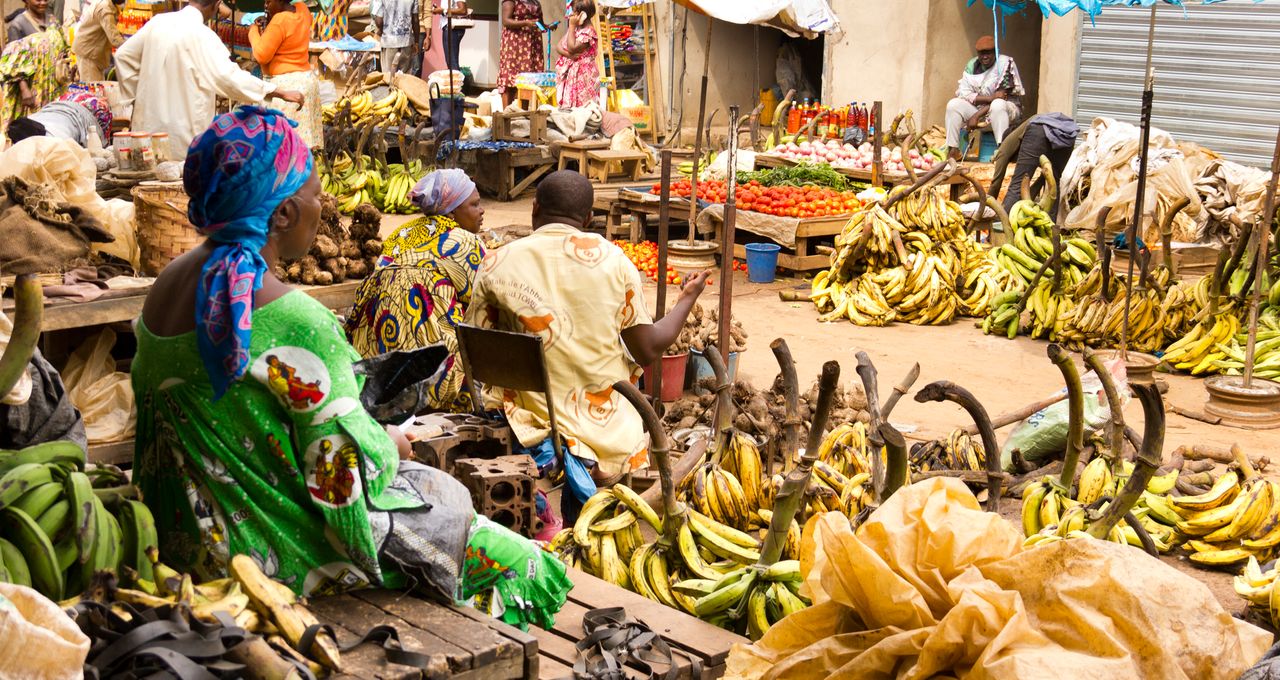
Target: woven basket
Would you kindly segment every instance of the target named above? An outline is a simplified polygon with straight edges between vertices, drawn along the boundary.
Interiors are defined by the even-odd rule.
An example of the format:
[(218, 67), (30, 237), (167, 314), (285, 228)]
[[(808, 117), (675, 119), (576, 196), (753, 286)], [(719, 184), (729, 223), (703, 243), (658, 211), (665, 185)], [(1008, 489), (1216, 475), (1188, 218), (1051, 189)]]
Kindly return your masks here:
[(135, 209), (136, 235), (140, 253), (140, 263), (142, 275), (155, 276), (173, 259), (197, 246), (204, 239), (189, 221), (187, 215), (188, 198), (181, 182), (141, 182), (131, 190)]

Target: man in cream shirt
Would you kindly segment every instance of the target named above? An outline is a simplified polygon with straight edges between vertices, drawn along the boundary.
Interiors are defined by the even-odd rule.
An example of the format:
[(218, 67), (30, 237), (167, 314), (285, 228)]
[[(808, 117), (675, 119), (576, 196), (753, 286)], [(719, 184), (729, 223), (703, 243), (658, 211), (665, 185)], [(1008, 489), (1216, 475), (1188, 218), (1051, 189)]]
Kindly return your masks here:
[(125, 105), (132, 104), (131, 128), (142, 132), (169, 133), (171, 158), (184, 159), (191, 140), (207, 128), (214, 118), (216, 97), (221, 96), (238, 103), (262, 103), (269, 95), (301, 106), (304, 97), (298, 92), (281, 90), (239, 68), (215, 32), (205, 25), (218, 11), (220, 0), (191, 0), (183, 10), (157, 15), (116, 51), (116, 64)]

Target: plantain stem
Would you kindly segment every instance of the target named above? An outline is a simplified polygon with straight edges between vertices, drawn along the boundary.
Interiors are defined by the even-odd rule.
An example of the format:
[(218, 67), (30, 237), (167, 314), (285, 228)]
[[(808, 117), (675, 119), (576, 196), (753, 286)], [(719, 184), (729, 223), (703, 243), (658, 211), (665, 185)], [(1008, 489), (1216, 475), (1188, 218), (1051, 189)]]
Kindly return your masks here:
[(900, 383), (894, 387), (892, 392), (881, 407), (881, 412), (880, 416), (882, 420), (887, 421), (900, 398), (906, 394), (913, 386), (919, 377), (920, 373), (920, 366), (917, 361), (912, 367)]
[(886, 449), (886, 467), (883, 487), (878, 493), (879, 499), (882, 503), (908, 482), (909, 473), (908, 466), (908, 455), (905, 439), (899, 431), (887, 422), (882, 422), (878, 429), (878, 434)]
[(1122, 411), (1122, 405), (1116, 385), (1112, 376), (1105, 366), (1101, 356), (1089, 348), (1085, 348), (1084, 353), (1085, 361), (1098, 377), (1102, 383), (1110, 414), (1109, 433), (1109, 445), (1112, 457), (1118, 457), (1122, 455), (1126, 426)]
[(986, 410), (973, 394), (966, 389), (949, 381), (938, 381), (925, 386), (913, 397), (918, 403), (930, 402), (950, 401), (964, 408), (974, 421), (983, 444), (986, 463), (988, 497), (986, 507), (989, 512), (997, 512), (1002, 490), (1002, 482), (1005, 475), (1000, 466), (1000, 451), (995, 435), (995, 431)]
[(727, 446), (733, 419), (732, 410), (731, 387), (726, 368), (718, 348), (714, 344), (705, 346), (703, 354), (714, 374), (716, 381), (716, 407), (714, 419), (714, 441), (711, 452), (712, 456), (718, 458)]
[(35, 274), (28, 273), (17, 275), (14, 285), (15, 311), (13, 321), (13, 330), (9, 342), (0, 358), (0, 396), (7, 395), (26, 372), (37, 345), (42, 328), (43, 302), (42, 286)]
[(684, 519), (683, 509), (677, 502), (669, 455), (669, 443), (666, 432), (659, 417), (649, 402), (630, 381), (623, 380), (615, 383), (613, 389), (630, 402), (640, 415), (650, 438), (649, 452), (657, 469), (662, 493), (664, 517), (663, 534), (659, 541), (667, 547), (673, 546)]
[[(799, 448), (801, 422), (799, 416), (798, 378), (794, 361), (786, 341), (779, 337), (771, 343), (770, 347), (779, 365), (783, 386), (783, 391), (786, 410), (786, 419), (783, 424), (782, 456), (783, 469), (787, 469), (789, 462), (793, 460)], [(773, 460), (771, 456), (766, 462), (766, 473), (770, 478), (773, 474)]]
[(1066, 489), (1070, 489), (1076, 474), (1076, 469), (1083, 446), (1084, 414), (1083, 393), (1079, 371), (1066, 351), (1059, 344), (1051, 343), (1048, 347), (1048, 357), (1057, 365), (1063, 376), (1068, 394), (1068, 408), (1069, 422), (1063, 468), (1060, 478), (1061, 485)]
[(808, 445), (797, 466), (788, 473), (775, 498), (770, 526), (766, 534), (757, 564), (766, 567), (776, 562), (782, 554), (791, 524), (805, 497), (812, 471), (813, 464), (816, 460), (831, 409), (834, 392), (839, 382), (840, 368), (838, 362), (829, 361), (824, 364), (819, 383), (819, 391), (808, 439)]
[(1161, 464), (1163, 443), (1165, 432), (1165, 414), (1158, 388), (1154, 385), (1133, 384), (1132, 388), (1141, 402), (1145, 421), (1143, 439), (1136, 458), (1134, 470), (1121, 492), (1109, 503), (1099, 519), (1089, 525), (1087, 531), (1092, 537), (1100, 539), (1106, 538), (1114, 526), (1127, 515), (1140, 498), (1149, 481)]
[(1176, 198), (1165, 214), (1160, 227), (1162, 243), (1164, 264), (1171, 274), (1175, 273), (1171, 248), (1172, 236), (1172, 225), (1177, 215), (1189, 205), (1190, 199), (1184, 196)]

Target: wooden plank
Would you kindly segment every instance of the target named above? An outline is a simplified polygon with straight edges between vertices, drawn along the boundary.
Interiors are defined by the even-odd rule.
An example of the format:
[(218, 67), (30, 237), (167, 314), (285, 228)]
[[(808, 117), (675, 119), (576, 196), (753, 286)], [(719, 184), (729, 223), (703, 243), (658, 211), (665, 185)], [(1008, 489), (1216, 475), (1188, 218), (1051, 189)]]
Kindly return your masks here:
[(702, 658), (706, 667), (723, 665), (730, 647), (737, 643), (750, 643), (746, 638), (722, 629), (692, 616), (608, 583), (579, 570), (569, 568), (568, 573), (575, 586), (569, 595), (569, 599), (589, 608), (612, 606), (623, 606), (631, 617), (644, 622), (673, 646), (694, 654)]
[(444, 607), (408, 594), (385, 590), (356, 591), (354, 596), (410, 623), (466, 650), (474, 657), (470, 665), (476, 668), (486, 668), (493, 666), (516, 669), (516, 674), (512, 676), (498, 674), (501, 668), (494, 668), (493, 678), (518, 677), (523, 673), (524, 648), (511, 640), (500, 635), (487, 626), (464, 617)]
[[(538, 635), (540, 654), (571, 666), (578, 660), (576, 644), (586, 636), (582, 625), (583, 617), (592, 607), (586, 607), (569, 599), (557, 615), (553, 631), (542, 630)], [(680, 655), (673, 648), (673, 662), (678, 668), (683, 667), (676, 677), (680, 680), (692, 680), (690, 672), (691, 665), (689, 659)], [(628, 664), (624, 669), (628, 679), (645, 680), (649, 675)], [(666, 670), (659, 667), (659, 671)]]
[(539, 677), (539, 647), (537, 639), (529, 633), (519, 629), (469, 607), (450, 606), (450, 611), (482, 624), (521, 647), (524, 653), (525, 664), (524, 677), (529, 678)]
[(848, 214), (843, 214), (814, 218), (801, 219), (794, 235), (798, 238), (817, 236), (832, 236), (840, 234), (852, 215)]
[(89, 445), (87, 451), (87, 461), (98, 464), (127, 465), (132, 463), (135, 449), (135, 440), (130, 439), (125, 441), (103, 444)]
[(343, 655), (344, 670), (348, 673), (360, 677), (405, 678), (449, 678), (453, 673), (471, 670), (471, 656), (464, 650), (456, 647), (387, 613), (379, 608), (350, 595), (310, 599), (308, 607), (322, 623), (333, 625), (340, 645), (346, 646), (361, 638), (364, 632), (378, 625), (391, 624), (397, 629), (401, 642), (405, 649), (430, 655), (429, 669), (421, 670), (388, 662), (384, 649), (374, 644), (364, 644)]

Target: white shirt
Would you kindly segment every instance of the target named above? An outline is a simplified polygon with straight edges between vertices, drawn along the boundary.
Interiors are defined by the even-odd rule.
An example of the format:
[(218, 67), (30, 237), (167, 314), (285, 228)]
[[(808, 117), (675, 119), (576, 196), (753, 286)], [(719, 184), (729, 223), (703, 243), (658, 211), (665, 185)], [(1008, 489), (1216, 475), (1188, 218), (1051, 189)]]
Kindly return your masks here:
[(190, 6), (179, 11), (160, 14), (148, 22), (118, 49), (115, 57), (124, 103), (133, 105), (131, 127), (137, 131), (169, 133), (171, 158), (185, 158), (190, 142), (208, 127), (215, 115), (215, 100), (218, 95), (237, 102), (262, 103), (277, 87), (253, 76), (236, 66), (229, 52), (215, 32), (207, 27), (199, 10)]
[(382, 18), (381, 37), (380, 42), (382, 48), (390, 49), (410, 47), (416, 15), (416, 4), (414, 0), (372, 0), (370, 8), (371, 16)]

